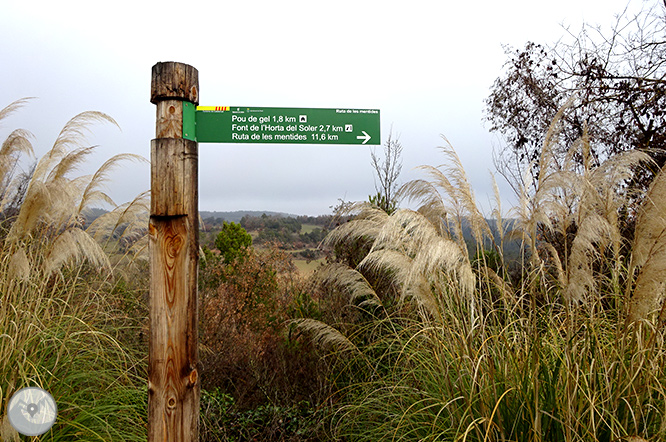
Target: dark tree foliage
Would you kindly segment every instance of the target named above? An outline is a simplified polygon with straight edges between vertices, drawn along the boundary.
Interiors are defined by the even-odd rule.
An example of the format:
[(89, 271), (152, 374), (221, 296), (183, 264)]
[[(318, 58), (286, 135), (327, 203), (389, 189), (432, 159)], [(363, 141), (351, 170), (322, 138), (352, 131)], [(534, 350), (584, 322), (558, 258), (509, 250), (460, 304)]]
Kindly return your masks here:
[[(502, 135), (506, 143), (495, 156), (498, 168), (512, 185), (523, 185), (523, 173), (531, 167), (530, 174), (534, 181), (538, 175), (538, 161), (546, 134), (558, 110), (568, 103), (561, 122), (556, 153), (561, 160), (569, 147), (587, 131), (591, 141), (593, 159), (597, 165), (610, 156), (631, 149), (649, 149), (659, 168), (665, 164), (666, 156), (660, 149), (666, 148), (666, 4), (660, 4), (630, 17), (626, 12), (618, 17), (615, 25), (608, 31), (586, 25), (578, 36), (571, 35), (550, 47), (530, 42), (521, 50), (505, 49), (508, 57), (503, 75), (496, 80), (486, 101), (486, 116), (491, 125), (490, 129)], [(654, 175), (655, 169), (638, 173), (634, 183), (628, 183), (641, 189), (646, 188)]]

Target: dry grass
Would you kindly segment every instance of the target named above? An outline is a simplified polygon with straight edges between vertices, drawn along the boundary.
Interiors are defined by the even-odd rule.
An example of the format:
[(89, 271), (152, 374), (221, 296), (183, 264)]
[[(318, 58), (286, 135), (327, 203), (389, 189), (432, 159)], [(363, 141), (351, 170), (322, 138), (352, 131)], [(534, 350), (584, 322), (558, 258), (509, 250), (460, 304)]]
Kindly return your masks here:
[[(139, 358), (126, 349), (118, 339), (117, 320), (125, 314), (116, 309), (117, 301), (109, 295), (118, 259), (110, 257), (108, 251), (127, 240), (127, 247), (133, 244), (137, 233), (145, 228), (147, 217), (141, 224), (128, 213), (138, 216), (146, 206), (141, 199), (113, 211), (107, 218), (115, 218), (115, 228), (109, 229), (98, 225), (84, 229), (84, 211), (98, 203), (113, 203), (103, 189), (108, 180), (108, 173), (122, 160), (138, 160), (137, 156), (119, 155), (109, 160), (95, 173), (89, 176), (77, 176), (77, 169), (95, 148), (86, 145), (85, 137), (93, 123), (117, 124), (109, 117), (99, 112), (85, 112), (75, 117), (66, 124), (51, 149), (26, 172), (21, 172), (23, 157), (34, 155), (29, 133), (21, 130), (12, 131), (0, 150), (0, 291), (3, 295), (0, 304), (0, 403), (4, 409), (8, 400), (17, 389), (30, 385), (38, 385), (50, 391), (58, 404), (58, 422), (42, 439), (57, 440), (139, 440), (145, 437), (143, 422), (145, 415)], [(0, 111), (0, 120), (23, 106), (26, 100), (20, 100)], [(11, 427), (3, 425), (0, 436), (2, 440), (15, 440), (18, 436)], [(122, 224), (124, 231), (113, 233)]]
[[(358, 300), (366, 300), (386, 314), (356, 317), (356, 324), (338, 324), (345, 335), (336, 334), (330, 325), (302, 320), (301, 326), (320, 336), (321, 341), (359, 350), (341, 354), (339, 369), (351, 379), (339, 392), (344, 399), (336, 410), (335, 427), (339, 436), (351, 440), (605, 441), (618, 440), (663, 440), (666, 436), (666, 383), (663, 321), (659, 317), (666, 277), (664, 250), (663, 173), (655, 181), (637, 215), (633, 241), (625, 240), (620, 214), (637, 199), (625, 187), (634, 172), (650, 160), (644, 152), (627, 152), (594, 166), (586, 136), (570, 147), (559, 146), (558, 118), (551, 127), (541, 154), (539, 179), (522, 189), (513, 231), (507, 232), (499, 221), (499, 242), (478, 208), (460, 161), (449, 144), (442, 148), (448, 162), (444, 166), (423, 168), (430, 179), (410, 182), (402, 188), (403, 196), (420, 203), (419, 210), (400, 209), (390, 215), (365, 203), (354, 206), (358, 216), (330, 233), (325, 244), (338, 246), (365, 239), (373, 245), (355, 270), (336, 265), (320, 273), (320, 290), (341, 290), (347, 294), (351, 308), (368, 311)], [(521, 238), (523, 255), (519, 274), (509, 277), (508, 264), (502, 261), (502, 243), (505, 238)], [(462, 234), (464, 221), (470, 224), (477, 252), (491, 248), (501, 259), (495, 269), (486, 258), (471, 261)], [(563, 158), (553, 152), (568, 152)]]
[[(640, 210), (636, 224), (635, 237), (632, 248), (632, 254), (629, 269), (629, 275), (635, 283), (630, 305), (629, 318), (632, 322), (648, 318), (652, 312), (660, 307), (664, 297), (664, 284), (666, 280), (666, 203), (666, 174), (663, 170), (654, 180)], [(666, 318), (662, 312), (661, 320)], [(630, 288), (628, 284), (628, 293)]]

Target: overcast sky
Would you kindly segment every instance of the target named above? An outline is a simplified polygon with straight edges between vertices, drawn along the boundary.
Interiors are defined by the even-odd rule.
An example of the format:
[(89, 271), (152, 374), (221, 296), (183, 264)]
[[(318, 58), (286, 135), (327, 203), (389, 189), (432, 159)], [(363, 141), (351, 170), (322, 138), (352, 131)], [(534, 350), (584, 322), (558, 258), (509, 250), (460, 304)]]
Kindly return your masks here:
[[(583, 21), (610, 26), (614, 16), (625, 8), (628, 0), (562, 0), (555, 2), (516, 0), (439, 1), (435, 0), (237, 1), (47, 1), (4, 1), (0, 20), (0, 108), (21, 97), (38, 97), (18, 113), (0, 124), (0, 140), (18, 126), (33, 132), (38, 156), (48, 150), (65, 122), (86, 109), (106, 112), (119, 123), (121, 130), (108, 126), (95, 126), (89, 142), (101, 146), (91, 165), (97, 166), (114, 153), (130, 152), (149, 157), (149, 147), (155, 131), (155, 106), (149, 102), (151, 66), (160, 61), (181, 61), (199, 69), (200, 105), (223, 106), (380, 109), (383, 142), (392, 129), (404, 147), (402, 182), (423, 176), (414, 167), (441, 164), (444, 159), (437, 149), (444, 135), (459, 153), (480, 202), (485, 206), (491, 193), (492, 148), (502, 141), (488, 132), (483, 120), (483, 101), (506, 60), (503, 44), (521, 49), (528, 40), (550, 44), (565, 34), (564, 25), (577, 33)], [(199, 144), (200, 210), (266, 210), (315, 215), (328, 213), (337, 200), (364, 200), (375, 191), (369, 146), (225, 144)], [(110, 192), (118, 204), (129, 200), (149, 187), (149, 164), (127, 165), (116, 173)], [(509, 187), (501, 185), (505, 199), (511, 201)], [(633, 0), (632, 5), (640, 7), (642, 0)]]

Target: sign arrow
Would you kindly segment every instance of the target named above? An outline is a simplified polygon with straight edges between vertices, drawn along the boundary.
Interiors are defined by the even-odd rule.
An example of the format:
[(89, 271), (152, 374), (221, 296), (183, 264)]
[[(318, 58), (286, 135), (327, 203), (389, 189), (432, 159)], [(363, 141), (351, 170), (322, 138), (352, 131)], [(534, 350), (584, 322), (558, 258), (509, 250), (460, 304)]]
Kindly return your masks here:
[(362, 144), (366, 144), (371, 138), (371, 136), (364, 131), (362, 131), (363, 135), (360, 135), (355, 138), (359, 139), (363, 139), (364, 140), (362, 143)]

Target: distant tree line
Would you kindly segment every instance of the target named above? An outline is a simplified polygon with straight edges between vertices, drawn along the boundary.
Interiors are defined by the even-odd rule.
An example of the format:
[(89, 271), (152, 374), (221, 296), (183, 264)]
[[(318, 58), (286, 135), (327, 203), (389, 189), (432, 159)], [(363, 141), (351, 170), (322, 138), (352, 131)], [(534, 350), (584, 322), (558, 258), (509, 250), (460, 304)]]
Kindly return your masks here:
[[(259, 246), (269, 244), (276, 243), (282, 248), (287, 250), (291, 249), (316, 248), (334, 223), (334, 215), (310, 216), (306, 215), (294, 217), (263, 213), (261, 216), (245, 215), (240, 220), (239, 225), (252, 234), (254, 244)], [(200, 242), (212, 248), (217, 234), (224, 228), (224, 223), (230, 221), (220, 217), (209, 217), (202, 220)], [(303, 230), (303, 225), (316, 227)]]
[[(282, 248), (289, 249), (298, 249), (306, 247), (315, 247), (322, 241), (325, 236), (332, 218), (331, 216), (326, 216), (312, 217), (308, 216), (292, 217), (284, 217), (264, 214), (260, 217), (250, 216), (246, 216), (241, 219), (240, 225), (249, 232), (257, 232), (254, 241), (257, 245), (272, 243), (278, 243)], [(303, 224), (317, 225), (323, 227), (318, 227), (306, 232), (302, 232)]]

